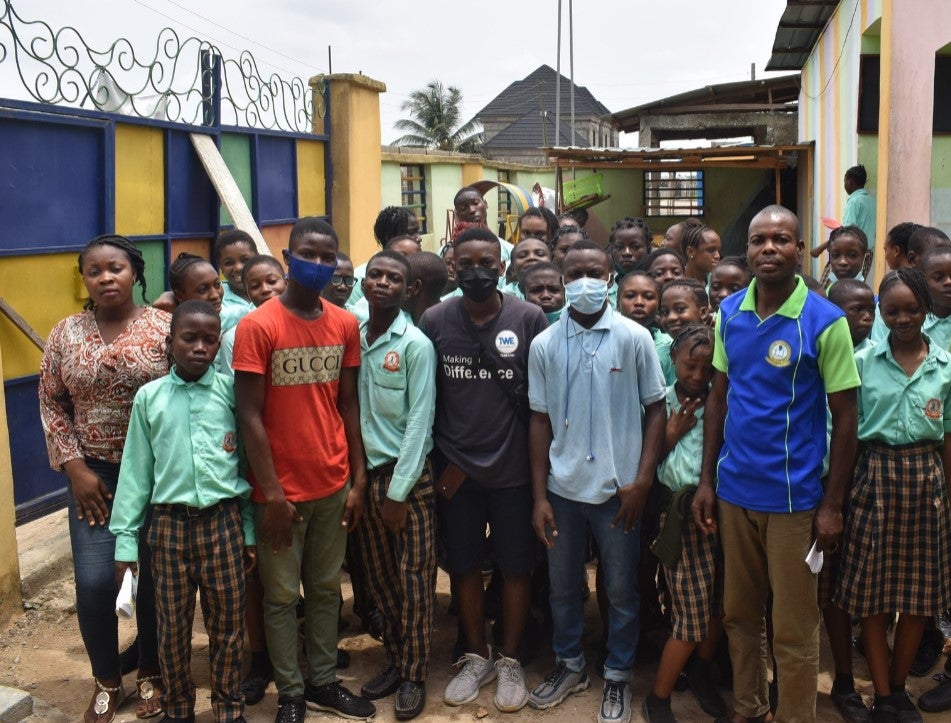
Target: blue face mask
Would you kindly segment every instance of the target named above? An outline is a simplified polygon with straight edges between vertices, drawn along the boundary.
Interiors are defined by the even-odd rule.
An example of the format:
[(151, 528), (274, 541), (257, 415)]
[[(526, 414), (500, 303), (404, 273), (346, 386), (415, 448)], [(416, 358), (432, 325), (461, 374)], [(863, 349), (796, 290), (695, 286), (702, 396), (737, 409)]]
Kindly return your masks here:
[(546, 312), (546, 317), (550, 325), (553, 324), (559, 320), (564, 310), (565, 309), (560, 309), (555, 311), (550, 312)]
[(581, 314), (593, 314), (602, 310), (607, 299), (608, 293), (608, 280), (584, 277), (565, 284), (566, 303)]
[(288, 276), (302, 286), (319, 294), (327, 286), (336, 269), (336, 262), (333, 266), (307, 261), (288, 254)]

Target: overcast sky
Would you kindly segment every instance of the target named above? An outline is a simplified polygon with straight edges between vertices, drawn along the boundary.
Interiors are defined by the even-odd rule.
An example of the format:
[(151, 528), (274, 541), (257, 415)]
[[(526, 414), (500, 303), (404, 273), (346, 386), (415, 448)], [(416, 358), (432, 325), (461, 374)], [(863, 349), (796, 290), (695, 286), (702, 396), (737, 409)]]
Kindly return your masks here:
[[(408, 94), (434, 78), (462, 90), (467, 120), (512, 82), (522, 78), (542, 64), (556, 65), (557, 0), (526, 2), (489, 0), (479, 3), (447, 3), (441, 0), (334, 0), (95, 0), (13, 0), (15, 10), (26, 19), (44, 19), (54, 27), (73, 25), (94, 46), (105, 47), (118, 37), (128, 37), (142, 54), (153, 54), (155, 35), (169, 25), (185, 36), (194, 35), (212, 40), (227, 55), (248, 48), (267, 72), (306, 77), (328, 70), (328, 45), (332, 47), (333, 72), (361, 72), (385, 83), (388, 91), (380, 97), (384, 144), (400, 135), (392, 127)], [(574, 78), (613, 112), (705, 85), (749, 79), (751, 62), (757, 65), (757, 77), (762, 77), (785, 0), (580, 0), (574, 3)], [(569, 76), (567, 0), (563, 0), (562, 74)], [(1, 95), (22, 97), (11, 92), (9, 76), (0, 77)], [(9, 56), (0, 66), (11, 66)], [(9, 38), (0, 33), (0, 44)]]

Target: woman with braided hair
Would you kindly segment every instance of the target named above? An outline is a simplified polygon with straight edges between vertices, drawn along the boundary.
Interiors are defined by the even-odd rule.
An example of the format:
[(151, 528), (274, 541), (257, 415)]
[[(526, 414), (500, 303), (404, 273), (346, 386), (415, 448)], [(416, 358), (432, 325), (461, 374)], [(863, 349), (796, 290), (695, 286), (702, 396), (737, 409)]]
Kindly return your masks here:
[[(134, 303), (133, 286), (139, 284), (144, 302), (146, 285), (142, 252), (124, 236), (108, 235), (92, 239), (79, 254), (79, 269), (89, 295), (84, 311), (58, 322), (49, 336), (40, 367), (39, 402), (51, 467), (67, 475), (69, 524), (75, 575), (77, 617), (96, 685), (84, 716), (84, 723), (110, 723), (123, 699), (115, 602), (118, 591), (114, 573), (115, 538), (107, 528), (133, 399), (140, 386), (167, 373), (166, 339), (169, 333), (170, 316), (167, 312)], [(142, 719), (162, 713), (159, 697), (162, 687), (157, 652), (154, 595), (146, 540), (147, 523), (140, 542), (137, 608), (139, 673), (136, 683), (141, 701), (135, 714)]]
[(685, 225), (681, 241), (682, 252), (686, 261), (684, 276), (695, 279), (707, 286), (709, 275), (720, 258), (721, 241), (719, 235), (711, 228), (702, 224), (697, 225)]

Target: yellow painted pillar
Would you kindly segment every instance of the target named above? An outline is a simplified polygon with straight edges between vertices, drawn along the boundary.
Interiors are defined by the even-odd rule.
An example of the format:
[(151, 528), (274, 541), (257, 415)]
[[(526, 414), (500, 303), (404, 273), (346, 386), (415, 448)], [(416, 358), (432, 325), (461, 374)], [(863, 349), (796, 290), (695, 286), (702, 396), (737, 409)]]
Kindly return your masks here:
[[(15, 515), (12, 466), (4, 392), (4, 388), (0, 384), (0, 628), (22, 610), (21, 589), (17, 543), (15, 531)], [(0, 379), (3, 379), (2, 368), (2, 357), (0, 357)]]
[(311, 87), (318, 87), (320, 82), (329, 83), (329, 125), (332, 175), (331, 205), (332, 223), (340, 238), (341, 248), (356, 260), (369, 258), (378, 248), (373, 235), (373, 225), (381, 207), (381, 127), (378, 96), (387, 89), (384, 83), (359, 74), (332, 74), (311, 79)]
[(462, 186), (466, 186), (471, 185), (485, 178), (483, 165), (480, 163), (474, 163), (468, 162), (463, 164), (462, 169)]

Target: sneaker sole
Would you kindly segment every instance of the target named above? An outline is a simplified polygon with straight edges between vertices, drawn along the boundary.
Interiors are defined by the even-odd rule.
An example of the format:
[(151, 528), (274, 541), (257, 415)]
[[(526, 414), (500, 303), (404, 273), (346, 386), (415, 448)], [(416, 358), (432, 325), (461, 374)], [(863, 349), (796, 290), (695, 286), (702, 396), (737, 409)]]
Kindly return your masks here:
[(309, 701), (305, 701), (306, 708), (316, 712), (327, 712), (332, 713), (340, 717), (352, 720), (370, 720), (374, 718), (376, 714), (376, 711), (368, 716), (361, 716), (350, 714), (348, 714), (330, 706), (322, 706), (316, 703)]
[(586, 690), (590, 687), (590, 679), (586, 678), (585, 680), (580, 682), (573, 687), (567, 690), (559, 697), (546, 702), (541, 702), (529, 695), (528, 705), (535, 710), (545, 710), (561, 704), (569, 695), (582, 692)]
[(528, 691), (526, 691), (526, 695), (520, 704), (509, 706), (503, 706), (499, 704), (497, 700), (494, 700), (495, 707), (501, 712), (508, 713), (516, 712), (525, 707), (529, 699)]
[(482, 687), (495, 680), (496, 678), (495, 672), (493, 667), (493, 675), (489, 678), (479, 684), (479, 686), (471, 696), (464, 700), (454, 701), (447, 699), (444, 695), (443, 702), (447, 705), (455, 707), (465, 705), (474, 701), (479, 697)]

